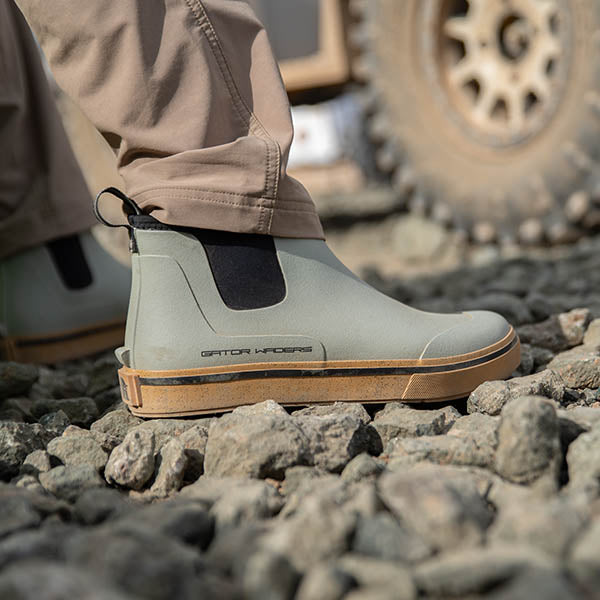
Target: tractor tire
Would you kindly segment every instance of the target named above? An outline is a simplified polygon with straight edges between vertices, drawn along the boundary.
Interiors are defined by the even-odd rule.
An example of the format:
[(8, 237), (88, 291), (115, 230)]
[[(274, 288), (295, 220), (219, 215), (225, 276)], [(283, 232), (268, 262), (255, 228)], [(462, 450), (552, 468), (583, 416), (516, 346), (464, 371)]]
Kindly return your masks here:
[(360, 46), (354, 74), (365, 82), (366, 96), (372, 99), (369, 132), (379, 147), (377, 162), (403, 193), (410, 193), (409, 206), (465, 231), (479, 242), (559, 243), (574, 240), (587, 229), (600, 226), (600, 18), (600, 2), (592, 0), (351, 0), (351, 10), (358, 23), (351, 39)]

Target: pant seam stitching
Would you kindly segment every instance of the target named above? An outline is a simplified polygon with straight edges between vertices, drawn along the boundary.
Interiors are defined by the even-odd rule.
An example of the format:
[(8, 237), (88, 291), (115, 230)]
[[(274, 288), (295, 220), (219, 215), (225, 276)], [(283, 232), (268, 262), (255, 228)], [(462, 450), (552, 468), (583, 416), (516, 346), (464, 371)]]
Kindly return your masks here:
[[(267, 199), (274, 202), (274, 199), (270, 197), (262, 195), (245, 194), (236, 192), (222, 191), (203, 188), (197, 188), (175, 187), (171, 186), (167, 188), (153, 188), (139, 192), (130, 193), (134, 200), (145, 196), (164, 195), (171, 190), (180, 190), (185, 191), (233, 196), (252, 199)], [(298, 202), (292, 200), (289, 202)]]
[[(140, 191), (129, 192), (131, 196), (136, 197), (147, 194), (162, 194), (166, 191), (175, 190), (194, 192), (204, 192), (239, 196), (251, 198), (264, 198), (261, 194), (244, 193), (222, 190), (217, 190), (210, 188), (204, 188), (180, 185), (170, 185), (166, 186), (155, 186), (144, 188)], [(285, 202), (303, 204), (313, 206), (313, 203), (309, 200), (302, 200), (286, 199)]]
[(185, 0), (186, 3), (207, 41), (218, 66), (239, 119), (246, 126), (250, 126), (250, 131), (265, 143), (267, 154), (267, 170), (265, 180), (265, 193), (276, 197), (279, 173), (270, 171), (271, 164), (272, 144), (278, 145), (276, 141), (272, 138), (244, 101), (238, 89), (219, 41), (218, 37), (206, 10), (201, 0)]
[[(271, 207), (260, 204), (246, 205), (242, 203), (238, 202), (214, 199), (215, 198), (200, 198), (196, 195), (182, 194), (163, 194), (162, 197), (174, 199), (177, 198), (195, 200), (203, 202), (208, 202), (245, 208), (274, 211), (283, 211), (304, 213), (317, 215), (312, 208), (303, 209), (287, 208), (281, 205)], [(272, 202), (273, 200), (267, 197), (247, 197), (250, 199)], [(160, 206), (159, 209), (163, 210)]]

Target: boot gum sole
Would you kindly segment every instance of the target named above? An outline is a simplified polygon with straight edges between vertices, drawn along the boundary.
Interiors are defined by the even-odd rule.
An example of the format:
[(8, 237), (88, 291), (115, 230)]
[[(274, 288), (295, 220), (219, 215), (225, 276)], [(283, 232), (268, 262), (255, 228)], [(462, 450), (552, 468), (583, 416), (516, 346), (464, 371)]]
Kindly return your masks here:
[(26, 363), (55, 363), (79, 358), (122, 345), (124, 339), (125, 325), (123, 320), (95, 324), (91, 327), (60, 332), (44, 336), (8, 337), (0, 340), (0, 359)]
[(182, 370), (148, 371), (122, 367), (119, 371), (122, 398), (133, 414), (143, 417), (163, 417), (186, 416), (221, 412), (271, 399), (285, 406), (297, 406), (344, 401), (366, 403), (378, 403), (396, 400), (411, 402), (440, 402), (465, 397), (484, 381), (507, 378), (520, 363), (520, 343), (512, 328), (508, 335), (496, 344), (472, 353), (440, 359), (301, 362), (258, 363)]

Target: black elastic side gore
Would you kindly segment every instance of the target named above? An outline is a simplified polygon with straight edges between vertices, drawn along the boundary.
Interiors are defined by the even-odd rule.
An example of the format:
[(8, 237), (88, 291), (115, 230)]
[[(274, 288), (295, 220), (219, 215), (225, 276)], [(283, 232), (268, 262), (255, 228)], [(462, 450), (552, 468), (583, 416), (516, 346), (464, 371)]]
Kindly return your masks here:
[(67, 288), (75, 290), (83, 289), (92, 284), (93, 280), (92, 274), (87, 261), (78, 234), (60, 238), (46, 243), (54, 264), (63, 282)]
[(271, 236), (255, 234), (246, 234), (196, 229), (190, 231), (202, 244), (206, 252), (216, 285), (225, 304), (230, 308), (236, 310), (245, 310), (263, 308), (275, 305), (284, 299), (286, 292), (286, 286), (278, 259), (273, 238)]
[(270, 307), (282, 301), (286, 293), (285, 282), (278, 259), (273, 238), (267, 235), (238, 233), (192, 228), (169, 226), (148, 215), (129, 216), (129, 223), (136, 229), (149, 230), (171, 230), (193, 235), (201, 242), (206, 252), (215, 283), (223, 301), (231, 310), (247, 310)]

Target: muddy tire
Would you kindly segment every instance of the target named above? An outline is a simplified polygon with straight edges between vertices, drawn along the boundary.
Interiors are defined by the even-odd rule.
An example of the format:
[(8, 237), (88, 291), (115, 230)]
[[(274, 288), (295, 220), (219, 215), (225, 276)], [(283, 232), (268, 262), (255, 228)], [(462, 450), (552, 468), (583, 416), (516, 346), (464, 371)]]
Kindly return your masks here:
[(354, 37), (363, 49), (356, 63), (356, 75), (364, 80), (372, 101), (371, 134), (380, 147), (379, 163), (403, 192), (411, 192), (411, 205), (470, 232), (477, 240), (565, 241), (600, 223), (596, 174), (600, 160), (600, 4), (595, 0), (431, 0), (380, 0), (368, 2), (357, 0), (351, 6), (361, 25)]

